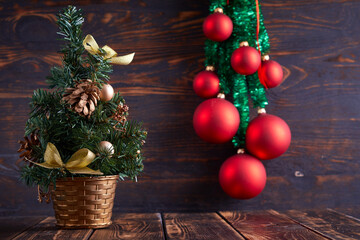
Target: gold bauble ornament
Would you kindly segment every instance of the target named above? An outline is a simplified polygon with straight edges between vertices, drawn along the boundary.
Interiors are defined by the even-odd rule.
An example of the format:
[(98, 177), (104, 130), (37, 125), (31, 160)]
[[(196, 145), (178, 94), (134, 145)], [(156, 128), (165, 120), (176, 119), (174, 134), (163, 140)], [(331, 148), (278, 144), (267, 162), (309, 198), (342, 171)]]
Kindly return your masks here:
[(114, 154), (114, 148), (112, 144), (110, 142), (106, 141), (101, 141), (99, 144), (100, 148), (105, 150), (105, 149), (109, 151), (110, 151), (111, 155)]
[(100, 100), (103, 101), (108, 101), (112, 99), (114, 95), (114, 91), (113, 87), (109, 84), (103, 84), (100, 94)]

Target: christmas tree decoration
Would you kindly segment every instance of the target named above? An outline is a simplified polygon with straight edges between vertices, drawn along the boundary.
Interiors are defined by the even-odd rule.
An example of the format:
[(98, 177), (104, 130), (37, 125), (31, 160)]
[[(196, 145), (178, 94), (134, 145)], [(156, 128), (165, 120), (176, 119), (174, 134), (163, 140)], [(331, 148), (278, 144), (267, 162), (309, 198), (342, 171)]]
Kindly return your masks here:
[(50, 192), (44, 192), (38, 184), (38, 202), (42, 203), (44, 198), (46, 203), (50, 203), (51, 199), (51, 196)]
[(40, 144), (40, 142), (37, 135), (33, 133), (31, 133), (30, 137), (24, 137), (24, 141), (18, 141), (18, 142), (20, 145), (20, 147), (17, 152), (20, 153), (19, 160), (16, 162), (18, 163), (21, 161), (29, 162), (31, 167), (32, 163), (30, 162), (35, 161), (35, 159), (33, 155), (33, 148), (38, 147)]
[(116, 124), (117, 127), (119, 123), (121, 127), (122, 126), (123, 126), (127, 120), (128, 110), (129, 112), (129, 107), (123, 103), (120, 103), (117, 107), (116, 111), (112, 117), (112, 118), (118, 122), (118, 124)]
[(193, 88), (196, 94), (201, 97), (206, 98), (211, 98), (216, 96), (219, 92), (220, 88), (219, 84), (219, 80), (218, 76), (212, 71), (206, 70), (197, 74), (193, 82)]
[(97, 170), (93, 170), (87, 167), (95, 158), (95, 154), (88, 149), (84, 148), (79, 150), (72, 155), (69, 160), (65, 164), (62, 160), (60, 154), (57, 149), (52, 143), (48, 142), (44, 156), (44, 162), (40, 163), (32, 162), (35, 164), (42, 167), (49, 169), (59, 169), (62, 171), (66, 170), (73, 174), (84, 174), (99, 175), (103, 175), (102, 171)]
[(85, 116), (90, 117), (95, 110), (96, 105), (97, 107), (97, 102), (100, 98), (100, 91), (95, 82), (91, 80), (87, 79), (88, 80), (83, 80), (76, 84), (74, 88), (67, 88), (63, 96), (64, 101), (71, 105), (72, 109), (81, 115)]
[(110, 142), (106, 141), (102, 141), (99, 143), (99, 147), (104, 150), (110, 152), (111, 155), (114, 154), (114, 148), (112, 144)]
[(278, 117), (270, 114), (261, 113), (255, 118), (250, 122), (246, 132), (246, 147), (249, 152), (253, 155), (262, 160), (266, 160), (276, 158), (282, 155), (288, 148), (290, 144), (291, 140), (291, 133), (289, 128), (285, 121)]
[(242, 42), (241, 44), (240, 42), (240, 47), (234, 51), (231, 57), (231, 65), (234, 70), (238, 73), (244, 75), (250, 75), (255, 73), (259, 68), (261, 62), (261, 58), (258, 51), (254, 48), (249, 46), (247, 42)]
[(230, 18), (224, 14), (223, 15), (223, 10), (220, 8), (216, 8), (218, 9), (215, 9), (214, 13), (210, 15), (204, 20), (203, 27), (203, 31), (206, 37), (214, 41), (215, 41), (219, 42), (224, 41), (230, 37), (233, 30), (233, 24)]
[[(212, 66), (216, 69), (216, 73), (220, 81), (220, 91), (227, 95), (231, 93), (234, 105), (238, 110), (241, 120), (237, 133), (232, 140), (233, 143), (236, 148), (245, 148), (245, 134), (250, 118), (250, 105), (248, 97), (249, 95), (253, 103), (252, 106), (255, 108), (264, 108), (268, 103), (266, 98), (264, 85), (263, 87), (256, 72), (250, 75), (245, 75), (237, 73), (231, 65), (231, 58), (234, 52), (240, 48), (247, 47), (252, 47), (257, 53), (251, 50), (260, 65), (261, 59), (261, 52), (265, 54), (269, 52), (269, 38), (266, 31), (262, 14), (256, 0), (252, 1), (244, 0), (240, 0), (227, 2), (225, 1), (211, 0), (209, 8), (211, 15), (216, 8), (221, 8), (224, 12), (233, 22), (233, 33), (226, 41), (218, 42), (210, 40), (206, 40), (205, 45), (205, 66)], [(256, 64), (255, 72), (260, 67)]]
[(280, 64), (273, 60), (269, 60), (267, 55), (261, 63), (261, 67), (258, 72), (259, 78), (264, 87), (269, 88), (273, 88), (279, 86), (283, 81), (283, 72), (282, 68)]
[(219, 182), (224, 192), (233, 198), (240, 199), (249, 199), (254, 197), (261, 193), (264, 188), (266, 184), (266, 171), (262, 163), (257, 159), (250, 155), (246, 154), (237, 154), (225, 160), (220, 169), (219, 176)]
[(104, 84), (103, 83), (102, 88), (100, 92), (100, 100), (103, 101), (109, 101), (113, 98), (114, 94), (114, 90), (112, 86), (109, 84)]
[[(272, 115), (260, 115), (250, 122), (250, 105), (256, 109), (263, 109), (268, 105), (265, 90), (279, 85), (282, 81), (283, 75), (281, 65), (269, 59), (268, 55), (270, 47), (268, 35), (264, 25), (264, 20), (258, 0), (236, 0), (232, 1), (216, 0), (210, 0), (209, 14), (203, 25), (209, 35), (205, 43), (205, 67), (211, 67), (219, 80), (220, 92), (226, 95), (232, 95), (229, 99), (233, 99), (233, 106), (237, 109), (240, 120), (236, 133), (231, 140), (235, 148), (244, 150), (255, 157), (245, 154), (237, 155), (225, 161), (221, 169), (219, 179), (222, 187), (229, 196), (241, 199), (251, 198), (259, 194), (265, 185), (266, 177), (265, 170), (259, 159), (263, 160), (270, 159), (280, 156), (288, 149), (291, 138), (290, 129), (284, 121)], [(207, 114), (212, 113), (215, 105), (209, 105), (211, 99), (200, 104), (194, 115), (193, 122), (196, 133), (203, 139), (210, 142), (226, 142), (230, 135), (224, 130), (235, 130), (224, 121), (217, 120), (208, 124)], [(232, 32), (229, 36), (220, 39), (212, 38), (211, 24), (205, 28), (205, 22), (214, 18), (214, 11), (220, 9), (223, 15), (229, 17), (232, 24)], [(227, 32), (228, 28), (227, 24), (219, 24), (218, 27)], [(218, 115), (224, 116), (219, 109)], [(198, 92), (198, 87), (194, 88), (194, 92)], [(222, 129), (214, 134), (215, 129)]]
[(240, 120), (239, 114), (237, 110), (232, 103), (224, 99), (220, 98), (213, 98), (205, 101), (198, 106), (195, 111), (193, 118), (193, 124), (196, 134), (205, 141), (212, 143), (223, 143), (229, 141), (236, 133), (239, 126)]
[(100, 48), (92, 35), (88, 34), (83, 41), (83, 47), (84, 47), (86, 51), (93, 55), (98, 55), (102, 56), (104, 60), (110, 60), (112, 64), (125, 65), (127, 65), (131, 63), (134, 57), (135, 53), (132, 53), (127, 55), (121, 56), (117, 56), (117, 54), (113, 49), (106, 45), (101, 48)]
[[(81, 28), (84, 21), (82, 11), (72, 6), (68, 6), (57, 15), (57, 23), (60, 29), (58, 33), (63, 39), (64, 45), (60, 51), (63, 55), (62, 60), (62, 66), (53, 67), (47, 79), (49, 89), (39, 89), (34, 92), (30, 104), (31, 111), (25, 127), (25, 136), (25, 141), (20, 141), (20, 157), (32, 164), (21, 167), (21, 179), (29, 186), (38, 185), (39, 199), (46, 198), (51, 193), (57, 226), (64, 228), (103, 228), (111, 225), (111, 216), (117, 181), (129, 178), (135, 181), (144, 168), (143, 162), (143, 154), (138, 152), (144, 145), (147, 133), (139, 122), (134, 120), (127, 120), (128, 108), (123, 97), (109, 85), (110, 75), (113, 68), (111, 64), (126, 65), (133, 61), (134, 53), (119, 57), (114, 50), (106, 45), (100, 49), (92, 35), (88, 35), (84, 38)], [(94, 209), (101, 209), (101, 214), (94, 214)]]

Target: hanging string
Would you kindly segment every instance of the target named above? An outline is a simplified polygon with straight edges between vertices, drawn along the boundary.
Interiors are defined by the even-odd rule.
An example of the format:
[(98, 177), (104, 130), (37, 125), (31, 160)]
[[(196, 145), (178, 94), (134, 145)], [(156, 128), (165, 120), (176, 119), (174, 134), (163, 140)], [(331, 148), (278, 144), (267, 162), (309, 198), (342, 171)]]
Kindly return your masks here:
[[(256, 31), (256, 38), (258, 50), (260, 56), (261, 56), (261, 52), (259, 39), (260, 25), (260, 18), (259, 1), (257, 0), (255, 0), (256, 4), (256, 16), (257, 20)], [(265, 82), (259, 76), (259, 79), (261, 83), (265, 88), (265, 89), (269, 89), (268, 88)], [(261, 72), (261, 64), (260, 64), (258, 72)]]
[(254, 0), (256, 1), (256, 14), (257, 22), (256, 31), (256, 35), (258, 50), (261, 57), (261, 53), (259, 40), (260, 24), (260, 15), (259, 4), (258, 0)]

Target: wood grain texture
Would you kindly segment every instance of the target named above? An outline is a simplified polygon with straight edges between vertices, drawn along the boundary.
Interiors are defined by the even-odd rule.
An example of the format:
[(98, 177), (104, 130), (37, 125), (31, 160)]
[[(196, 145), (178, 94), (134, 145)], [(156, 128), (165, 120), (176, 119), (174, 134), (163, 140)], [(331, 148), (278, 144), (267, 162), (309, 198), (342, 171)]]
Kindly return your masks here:
[(264, 240), (287, 239), (301, 239), (305, 240), (310, 239), (327, 239), (322, 236), (290, 220), (286, 217), (278, 212), (272, 211), (265, 211), (243, 212), (223, 211), (219, 213), (222, 216), (243, 235), (246, 239), (253, 240)]
[(237, 239), (245, 239), (238, 233), (219, 216), (215, 213), (164, 213), (164, 220), (166, 228), (167, 239), (187, 239), (200, 240), (204, 239), (209, 240), (222, 239), (226, 240)]
[[(139, 1), (88, 0), (77, 3), (85, 12), (86, 21), (82, 32), (94, 35), (100, 45), (108, 44), (120, 54), (136, 51), (136, 58), (130, 66), (115, 66), (110, 83), (123, 94), (130, 108), (130, 114), (133, 118), (142, 120), (149, 131), (149, 136), (143, 152), (146, 157), (144, 173), (137, 184), (129, 182), (119, 184), (118, 193), (126, 190), (127, 194), (117, 196), (116, 211), (129, 212), (154, 211), (204, 211), (240, 209), (283, 209), (321, 207), (341, 208), (358, 206), (360, 197), (359, 166), (360, 113), (359, 108), (360, 97), (359, 50), (360, 35), (356, 25), (360, 20), (360, 2), (355, 0), (288, 1), (282, 0), (262, 0), (262, 9), (271, 44), (271, 57), (283, 65), (286, 79), (280, 87), (268, 91), (269, 105), (267, 112), (282, 117), (289, 125), (292, 132), (292, 142), (288, 151), (280, 158), (265, 162), (268, 178), (266, 189), (259, 197), (246, 201), (232, 200), (223, 193), (217, 181), (218, 170), (224, 160), (236, 152), (230, 144), (218, 145), (204, 143), (195, 135), (192, 125), (192, 113), (201, 100), (192, 92), (192, 78), (203, 69), (204, 53), (203, 49), (205, 37), (202, 32), (202, 21), (207, 15), (208, 1), (173, 1), (145, 0)], [(56, 40), (55, 14), (63, 7), (74, 2), (70, 1), (15, 1), (0, 2), (0, 134), (0, 190), (8, 193), (0, 201), (0, 215), (23, 214), (34, 212), (51, 214), (51, 206), (40, 206), (36, 204), (35, 190), (27, 189), (18, 182), (18, 167), (13, 164), (16, 160), (17, 140), (22, 138), (24, 125), (27, 119), (29, 98), (34, 89), (47, 86), (44, 81), (52, 65), (62, 63), (58, 52), (61, 43)]]
[(151, 213), (143, 214), (137, 213), (129, 214), (115, 214), (113, 217), (113, 224), (109, 228), (96, 230), (92, 235), (90, 239), (96, 240), (99, 239), (104, 239), (108, 240), (117, 239), (126, 239), (133, 240), (131, 239), (157, 240), (161, 240), (165, 239), (164, 237), (161, 219), (160, 213)]
[(349, 216), (349, 217), (359, 219), (360, 222), (360, 208), (338, 208), (334, 209), (330, 209), (344, 215)]
[[(298, 210), (288, 211), (288, 215), (273, 210), (259, 211), (223, 211), (219, 213), (212, 212), (206, 213), (130, 213), (120, 214), (118, 213), (113, 216), (113, 223), (110, 227), (105, 229), (83, 230), (72, 230), (58, 229), (54, 227), (55, 222), (53, 218), (47, 218), (39, 223), (37, 217), (14, 217), (0, 218), (1, 228), (0, 235), (2, 239), (80, 239), (88, 240), (107, 239), (149, 239), (153, 240), (174, 239), (204, 239), (208, 240), (215, 239), (253, 239), (257, 240), (298, 239), (310, 240), (325, 239), (359, 239), (355, 232), (359, 229), (358, 224), (360, 221), (351, 217), (335, 212), (331, 209), (326, 210), (316, 210), (303, 212)], [(310, 221), (307, 214), (316, 212), (316, 217), (322, 220), (314, 220), (313, 215)], [(291, 219), (289, 215), (295, 215), (303, 220), (301, 222)], [(32, 228), (24, 229), (25, 225), (33, 224)], [(325, 226), (324, 221), (331, 223)], [(12, 238), (16, 232), (18, 233), (16, 237)], [(359, 222), (354, 224), (353, 220)]]
[[(242, 201), (228, 198), (222, 191), (216, 178), (191, 178), (184, 174), (184, 178), (174, 178), (154, 179), (144, 175), (139, 182), (119, 182), (116, 192), (114, 203), (114, 212), (125, 212), (131, 209), (137, 212), (145, 211), (156, 211), (165, 212), (169, 209), (175, 209), (178, 211), (204, 211), (231, 210), (235, 209), (240, 210), (254, 210), (265, 209), (269, 206), (275, 206), (282, 209), (292, 209), (297, 202), (297, 209), (306, 207), (313, 204), (313, 199), (319, 201), (318, 205), (335, 206), (330, 195), (334, 188), (338, 188), (341, 195), (338, 200), (351, 205), (351, 199), (354, 195), (353, 193), (341, 188), (343, 184), (356, 189), (360, 176), (346, 179), (334, 185), (332, 178), (326, 181), (318, 182), (314, 180), (311, 191), (307, 192), (300, 202), (297, 195), (299, 190), (293, 188), (291, 184), (283, 177), (268, 177), (267, 185), (261, 195), (250, 201)], [(2, 208), (2, 215), (17, 214), (22, 211), (32, 214), (53, 214), (52, 204), (39, 204), (36, 199), (37, 193), (35, 188), (27, 188), (26, 186), (19, 184), (16, 178), (9, 177), (0, 177), (0, 188), (9, 193), (3, 196), (3, 201), (7, 203), (7, 206)], [(19, 193), (13, 192), (13, 186), (18, 185), (21, 192), (21, 196), (28, 196), (28, 200), (25, 204), (23, 199), (19, 197)], [(209, 200), (203, 200), (204, 196), (209, 196)], [(281, 201), (281, 206), (276, 205)], [(152, 174), (160, 174), (158, 171)], [(283, 195), (286, 191), (287, 195)]]
[(285, 213), (299, 223), (309, 228), (319, 232), (328, 237), (334, 239), (360, 239), (360, 222), (358, 219), (350, 218), (349, 217), (331, 210), (323, 211), (325, 210), (312, 210), (304, 211), (294, 210), (290, 210)]
[(36, 216), (22, 216), (20, 217), (0, 217), (0, 239), (5, 240), (11, 239), (25, 231), (45, 218), (46, 217)]
[(36, 240), (64, 239), (79, 240), (87, 239), (92, 234), (93, 230), (91, 229), (68, 230), (59, 229), (55, 225), (55, 217), (48, 217), (36, 225), (30, 228), (13, 238), (15, 240), (29, 240), (27, 239)]

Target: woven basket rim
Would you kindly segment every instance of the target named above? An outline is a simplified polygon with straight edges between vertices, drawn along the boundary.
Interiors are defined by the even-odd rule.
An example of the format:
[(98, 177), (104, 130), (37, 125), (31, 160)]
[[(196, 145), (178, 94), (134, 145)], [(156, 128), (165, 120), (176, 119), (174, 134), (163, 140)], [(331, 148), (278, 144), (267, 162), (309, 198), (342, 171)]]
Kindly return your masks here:
[(120, 177), (117, 175), (110, 175), (106, 176), (98, 176), (80, 177), (73, 177), (57, 178), (56, 181), (96, 181), (117, 179)]

